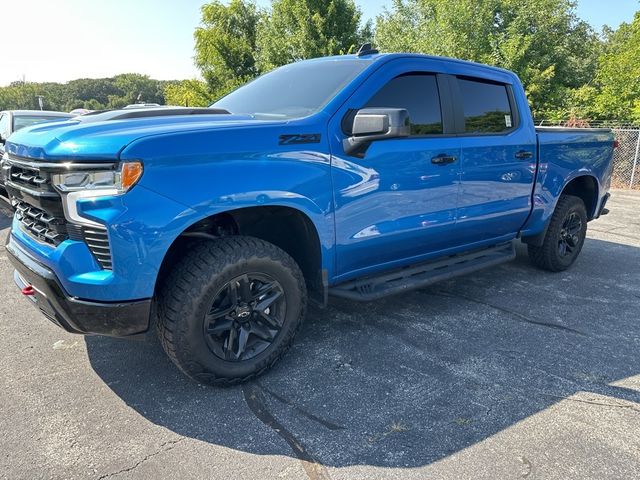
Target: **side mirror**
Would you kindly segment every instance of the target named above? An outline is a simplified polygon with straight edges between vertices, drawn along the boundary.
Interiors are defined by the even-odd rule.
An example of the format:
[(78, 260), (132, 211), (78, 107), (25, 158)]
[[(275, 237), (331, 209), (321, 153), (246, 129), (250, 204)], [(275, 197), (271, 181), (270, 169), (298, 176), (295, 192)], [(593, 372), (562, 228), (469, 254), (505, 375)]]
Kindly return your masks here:
[(410, 136), (410, 118), (407, 110), (399, 108), (365, 108), (354, 112), (345, 118), (346, 126), (343, 122), (343, 126), (349, 136), (343, 141), (343, 145), (345, 152), (349, 155), (362, 155), (371, 142), (378, 140), (406, 137)]

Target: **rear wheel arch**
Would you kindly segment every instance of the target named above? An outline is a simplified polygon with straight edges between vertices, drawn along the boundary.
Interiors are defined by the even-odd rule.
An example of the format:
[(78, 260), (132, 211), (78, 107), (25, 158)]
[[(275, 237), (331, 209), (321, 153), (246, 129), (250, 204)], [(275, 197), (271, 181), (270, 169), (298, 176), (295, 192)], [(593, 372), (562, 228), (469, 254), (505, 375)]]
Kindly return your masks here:
[(538, 245), (529, 242), (528, 249), (529, 257), (533, 264), (543, 269), (555, 272), (563, 271), (570, 267), (579, 255), (585, 240), (587, 228), (587, 213), (583, 200), (578, 196), (562, 194), (559, 199), (551, 219), (545, 231), (543, 242)]
[(599, 186), (598, 181), (594, 176), (586, 174), (588, 175), (581, 175), (573, 178), (565, 185), (560, 195), (571, 195), (580, 198), (584, 203), (587, 213), (587, 217), (589, 221), (595, 217), (599, 195)]
[(556, 202), (550, 212), (543, 229), (538, 234), (523, 236), (522, 239), (524, 243), (534, 246), (540, 246), (543, 244), (553, 213), (557, 209), (559, 199), (564, 195), (569, 195), (577, 197), (581, 199), (585, 206), (588, 222), (595, 217), (598, 205), (599, 193), (599, 184), (597, 179), (593, 175), (586, 174), (574, 177), (565, 184), (562, 190), (558, 192)]

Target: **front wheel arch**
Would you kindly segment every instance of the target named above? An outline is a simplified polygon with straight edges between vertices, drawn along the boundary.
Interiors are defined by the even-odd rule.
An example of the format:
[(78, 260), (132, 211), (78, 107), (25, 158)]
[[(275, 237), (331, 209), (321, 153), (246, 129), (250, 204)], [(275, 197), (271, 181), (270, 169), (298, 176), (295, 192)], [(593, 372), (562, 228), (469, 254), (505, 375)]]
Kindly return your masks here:
[[(255, 378), (267, 370), (287, 352), (305, 317), (307, 298), (305, 281), (297, 264), (288, 254), (274, 245), (259, 239), (245, 236), (229, 236), (213, 240), (203, 241), (193, 247), (178, 261), (158, 292), (158, 315), (156, 329), (164, 350), (177, 367), (198, 382), (224, 386), (236, 384)], [(264, 339), (264, 327), (255, 331), (252, 318), (260, 319), (258, 312), (264, 309), (265, 295), (258, 286), (249, 285), (248, 279), (260, 276), (277, 282), (286, 304), (278, 321), (270, 319), (278, 325), (270, 335), (268, 345), (247, 358), (242, 358), (238, 335), (231, 332), (245, 331), (244, 345), (248, 345), (248, 336), (253, 335), (255, 340)], [(246, 292), (241, 292), (241, 287), (235, 288), (237, 298), (231, 306), (215, 303), (219, 293), (230, 283), (245, 277)], [(218, 307), (224, 307), (224, 317), (234, 325), (210, 329), (210, 314), (220, 318)], [(219, 351), (207, 340), (209, 336), (222, 337), (214, 342)], [(273, 308), (274, 302), (267, 304), (268, 309)], [(228, 355), (229, 351), (239, 356)], [(228, 347), (220, 347), (225, 342)]]
[(303, 273), (311, 299), (324, 306), (328, 296), (327, 274), (323, 267), (323, 251), (318, 229), (310, 217), (300, 210), (290, 207), (270, 205), (256, 207), (249, 207), (226, 211), (205, 217), (190, 225), (177, 236), (166, 253), (157, 276), (155, 288), (156, 292), (164, 279), (169, 275), (173, 267), (191, 247), (199, 242), (234, 235), (248, 236), (269, 242), (283, 250), (295, 260)]

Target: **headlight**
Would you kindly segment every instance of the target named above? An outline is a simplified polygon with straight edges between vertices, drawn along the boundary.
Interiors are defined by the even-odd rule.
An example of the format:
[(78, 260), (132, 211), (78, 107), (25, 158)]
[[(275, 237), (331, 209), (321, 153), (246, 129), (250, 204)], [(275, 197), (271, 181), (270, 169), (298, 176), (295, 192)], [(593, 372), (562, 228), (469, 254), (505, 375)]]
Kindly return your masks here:
[(138, 161), (122, 162), (117, 170), (71, 170), (67, 172), (52, 174), (52, 183), (61, 193), (65, 216), (69, 222), (77, 224), (98, 227), (102, 227), (101, 225), (80, 215), (76, 206), (79, 200), (105, 196), (120, 195), (131, 189), (141, 178), (143, 171), (142, 163)]
[(71, 171), (52, 175), (52, 182), (57, 189), (64, 193), (83, 191), (94, 192), (96, 196), (101, 194), (114, 195), (123, 194), (136, 184), (142, 175), (143, 171), (142, 163), (137, 161), (131, 162), (123, 162), (118, 170)]

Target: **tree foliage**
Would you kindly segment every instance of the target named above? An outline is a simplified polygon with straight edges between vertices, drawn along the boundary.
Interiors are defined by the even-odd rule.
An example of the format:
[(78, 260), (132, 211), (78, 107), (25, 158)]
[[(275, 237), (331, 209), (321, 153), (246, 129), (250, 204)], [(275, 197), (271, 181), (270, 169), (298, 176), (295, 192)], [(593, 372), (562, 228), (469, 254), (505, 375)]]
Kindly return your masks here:
[(303, 59), (334, 55), (355, 50), (360, 44), (371, 36), (371, 26), (367, 23), (360, 29), (362, 13), (353, 0), (273, 0), (271, 13), (265, 15), (259, 25), (257, 38), (258, 54), (258, 64), (261, 71), (267, 71), (282, 65)]
[(127, 73), (110, 78), (96, 79), (76, 79), (65, 84), (53, 83), (43, 83), (15, 82), (7, 87), (0, 88), (0, 110), (15, 109), (39, 109), (38, 96), (42, 96), (44, 101), (44, 108), (48, 110), (70, 111), (77, 108), (85, 108), (93, 110), (98, 110), (108, 108), (119, 108), (138, 101), (165, 104), (164, 93), (165, 87), (175, 82), (160, 81), (151, 79), (147, 76), (133, 73)]
[(259, 74), (255, 59), (257, 32), (258, 24), (264, 13), (259, 10), (254, 3), (242, 0), (231, 0), (228, 6), (216, 0), (202, 6), (202, 25), (195, 30), (195, 61), (214, 96), (220, 96), (253, 78)]
[(209, 88), (207, 83), (195, 79), (191, 80), (186, 80), (169, 85), (165, 88), (165, 99), (167, 104), (188, 107), (205, 107), (210, 105), (215, 99)]
[(202, 6), (202, 21), (195, 33), (195, 61), (209, 87), (211, 97), (217, 98), (258, 75), (274, 68), (297, 60), (349, 52), (371, 36), (371, 25), (367, 23), (361, 28), (362, 13), (353, 0), (274, 0), (271, 10), (261, 10), (250, 0), (231, 0), (227, 6), (219, 0), (215, 0)]
[(595, 81), (595, 85), (585, 103), (592, 106), (592, 110), (595, 115), (604, 118), (626, 119), (631, 122), (640, 123), (640, 12), (637, 12), (631, 24), (622, 24), (616, 32), (608, 31), (604, 47), (604, 52), (600, 59)]

